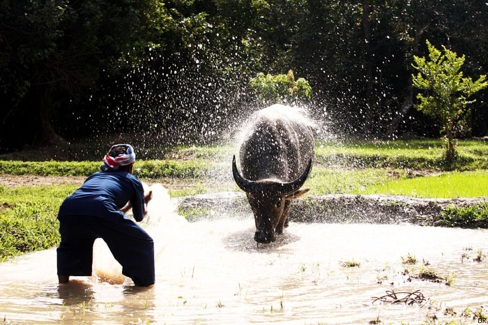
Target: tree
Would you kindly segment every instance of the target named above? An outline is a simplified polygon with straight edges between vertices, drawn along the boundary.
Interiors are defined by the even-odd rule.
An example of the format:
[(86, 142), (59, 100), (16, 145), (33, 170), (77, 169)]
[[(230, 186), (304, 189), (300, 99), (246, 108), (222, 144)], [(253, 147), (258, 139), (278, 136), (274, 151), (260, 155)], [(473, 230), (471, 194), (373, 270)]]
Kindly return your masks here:
[(465, 121), (469, 112), (467, 105), (472, 103), (476, 100), (467, 100), (474, 94), (488, 86), (486, 79), (486, 75), (482, 75), (475, 81), (467, 77), (463, 77), (463, 73), (461, 69), (465, 61), (465, 56), (458, 57), (456, 53), (443, 46), (443, 53), (437, 49), (427, 40), (426, 42), (429, 53), (429, 58), (414, 56), (414, 69), (418, 70), (418, 74), (412, 76), (414, 87), (424, 91), (416, 96), (420, 101), (416, 108), (426, 114), (440, 120), (447, 138), (446, 159), (449, 162), (453, 161), (456, 156), (456, 151), (454, 141), (456, 128), (461, 121)]
[[(164, 22), (165, 16), (162, 5), (153, 0), (109, 2), (101, 0), (77, 1), (58, 0), (54, 1), (32, 0), (1, 0), (0, 5), (0, 115), (0, 151), (20, 147), (24, 144), (51, 144), (65, 141), (58, 134), (52, 122), (54, 114), (63, 112), (68, 103), (83, 97), (88, 97), (90, 92), (98, 87), (99, 78), (105, 71), (118, 69), (121, 63), (127, 61), (130, 53), (133, 58), (145, 50), (153, 37), (155, 30), (159, 31)], [(21, 134), (16, 131), (20, 128), (30, 130)]]
[(294, 75), (292, 70), (289, 70), (287, 74), (279, 74), (274, 76), (270, 74), (264, 75), (264, 73), (258, 73), (256, 77), (251, 79), (249, 83), (251, 90), (257, 94), (258, 100), (266, 105), (273, 104), (279, 102), (283, 102), (291, 104), (295, 104), (300, 101), (308, 99), (311, 97), (312, 90), (308, 82), (304, 78), (300, 78), (295, 81)]

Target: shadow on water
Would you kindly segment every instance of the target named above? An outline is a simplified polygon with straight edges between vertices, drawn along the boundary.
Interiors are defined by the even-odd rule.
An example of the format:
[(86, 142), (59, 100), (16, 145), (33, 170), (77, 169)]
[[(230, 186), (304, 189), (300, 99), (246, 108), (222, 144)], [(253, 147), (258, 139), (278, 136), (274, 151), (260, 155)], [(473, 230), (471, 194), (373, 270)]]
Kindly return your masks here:
[(69, 285), (64, 284), (58, 285), (57, 293), (60, 300), (60, 304), (65, 306), (69, 306), (81, 304), (89, 301), (93, 300), (94, 296), (94, 291), (93, 284), (78, 280), (72, 280)]

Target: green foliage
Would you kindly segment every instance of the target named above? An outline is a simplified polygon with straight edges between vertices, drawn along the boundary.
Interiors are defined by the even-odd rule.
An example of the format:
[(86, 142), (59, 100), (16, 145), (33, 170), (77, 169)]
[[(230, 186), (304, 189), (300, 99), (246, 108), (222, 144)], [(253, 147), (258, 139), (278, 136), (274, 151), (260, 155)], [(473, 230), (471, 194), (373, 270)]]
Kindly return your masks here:
[(417, 97), (421, 102), (415, 107), (421, 111), (430, 116), (440, 120), (443, 126), (443, 131), (447, 134), (446, 160), (450, 162), (455, 159), (456, 153), (455, 143), (453, 141), (456, 129), (460, 127), (461, 123), (465, 124), (468, 115), (467, 105), (472, 103), (476, 100), (467, 100), (474, 94), (488, 86), (486, 79), (486, 75), (481, 75), (475, 82), (470, 78), (464, 77), (461, 69), (465, 61), (465, 56), (458, 57), (456, 53), (443, 46), (443, 53), (437, 49), (427, 40), (426, 42), (429, 52), (429, 58), (420, 57), (414, 56), (415, 64), (412, 66), (418, 71), (418, 75), (413, 75), (413, 85), (424, 92), (418, 94)]
[(480, 205), (465, 207), (461, 207), (453, 205), (449, 206), (445, 210), (441, 212), (440, 220), (436, 220), (436, 224), (440, 226), (454, 227), (469, 228), (484, 228), (488, 227), (488, 202)]
[[(17, 100), (26, 96), (34, 84), (40, 81), (36, 71), (28, 71), (33, 67), (44, 61), (51, 59), (60, 49), (59, 43), (63, 36), (62, 25), (68, 14), (67, 9), (68, 5), (66, 1), (20, 1), (4, 1), (0, 12), (2, 23), (10, 25), (12, 32), (4, 27), (1, 32), (2, 37), (5, 41), (2, 47), (2, 78), (0, 78), (0, 89)], [(45, 77), (52, 77), (50, 72)]]
[(277, 103), (285, 103), (294, 104), (311, 98), (312, 92), (311, 86), (309, 84), (304, 78), (300, 78), (295, 81), (295, 79), (292, 69), (286, 74), (281, 74), (275, 75), (259, 73), (249, 81), (249, 86), (252, 91), (257, 94), (258, 100), (266, 105)]

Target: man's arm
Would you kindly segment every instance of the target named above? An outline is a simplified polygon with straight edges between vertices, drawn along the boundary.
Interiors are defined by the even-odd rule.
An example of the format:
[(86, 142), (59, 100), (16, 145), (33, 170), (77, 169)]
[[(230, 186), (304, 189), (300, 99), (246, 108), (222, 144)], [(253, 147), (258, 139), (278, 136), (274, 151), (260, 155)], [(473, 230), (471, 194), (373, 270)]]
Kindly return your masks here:
[[(144, 199), (145, 203), (144, 210), (144, 215), (148, 214), (147, 213), (147, 211), (146, 207), (148, 202), (152, 199), (152, 192), (150, 189), (150, 191), (144, 194)], [(125, 206), (120, 209), (124, 214), (128, 212), (132, 207), (130, 200)]]

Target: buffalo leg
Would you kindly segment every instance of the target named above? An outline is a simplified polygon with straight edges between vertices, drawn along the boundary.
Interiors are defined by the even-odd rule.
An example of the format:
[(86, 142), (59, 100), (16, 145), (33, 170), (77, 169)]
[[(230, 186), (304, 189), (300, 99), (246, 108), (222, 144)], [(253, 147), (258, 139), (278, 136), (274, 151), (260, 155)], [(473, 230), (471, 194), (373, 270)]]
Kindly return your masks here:
[(283, 229), (284, 227), (288, 227), (288, 213), (290, 209), (291, 205), (291, 201), (287, 200), (286, 199), (284, 209), (280, 219), (276, 227), (276, 233), (281, 234), (283, 233)]

